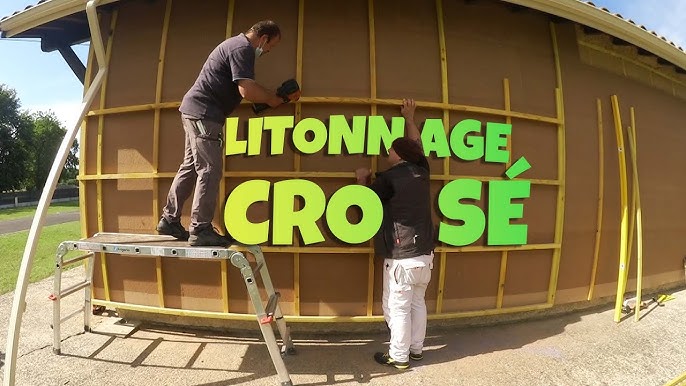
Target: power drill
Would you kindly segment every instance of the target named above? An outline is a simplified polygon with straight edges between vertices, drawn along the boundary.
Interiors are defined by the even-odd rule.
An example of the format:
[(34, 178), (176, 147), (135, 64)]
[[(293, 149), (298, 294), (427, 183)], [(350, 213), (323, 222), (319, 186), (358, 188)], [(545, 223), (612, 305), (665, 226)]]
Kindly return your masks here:
[[(276, 95), (282, 98), (284, 104), (292, 101), (296, 101), (300, 98), (301, 94), (300, 87), (295, 79), (290, 79), (283, 82), (276, 92)], [(269, 104), (263, 103), (254, 103), (252, 106), (253, 112), (257, 115), (270, 108)]]

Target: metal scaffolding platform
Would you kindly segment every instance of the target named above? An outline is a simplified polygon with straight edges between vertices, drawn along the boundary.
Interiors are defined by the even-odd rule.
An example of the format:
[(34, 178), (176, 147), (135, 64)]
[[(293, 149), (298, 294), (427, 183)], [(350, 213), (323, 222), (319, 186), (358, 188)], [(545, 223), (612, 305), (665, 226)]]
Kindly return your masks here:
[(160, 235), (111, 233), (98, 233), (91, 237), (75, 241), (66, 241), (61, 244), (68, 250), (77, 250), (118, 254), (153, 256), (207, 259), (230, 259), (232, 254), (237, 253), (241, 250), (250, 250), (248, 246), (238, 246), (234, 249), (228, 249), (220, 246), (204, 247), (190, 247), (187, 242), (177, 240), (171, 236)]
[[(212, 260), (228, 260), (241, 271), (242, 276), (256, 312), (256, 318), (282, 386), (292, 385), (289, 374), (284, 364), (283, 357), (295, 353), (289, 329), (286, 325), (278, 303), (280, 294), (274, 290), (262, 250), (259, 246), (247, 246), (237, 245), (226, 248), (220, 246), (190, 247), (187, 242), (176, 240), (172, 236), (140, 234), (98, 233), (91, 237), (79, 240), (62, 242), (58, 248), (56, 258), (56, 267), (54, 279), (54, 292), (49, 296), (53, 303), (53, 353), (61, 354), (60, 324), (83, 311), (84, 315), (84, 331), (90, 331), (91, 298), (91, 288), (95, 253), (103, 253), (123, 255), (158, 256), (166, 258), (174, 258)], [(61, 289), (61, 274), (64, 267), (76, 263), (88, 259), (88, 264), (84, 281), (65, 289)], [(84, 306), (65, 317), (61, 317), (60, 299), (84, 289)], [(257, 273), (261, 278), (268, 297), (266, 304), (263, 304), (256, 281)], [(87, 251), (88, 253), (69, 260), (64, 259), (67, 251)], [(275, 321), (283, 343), (280, 349), (271, 325)], [(246, 251), (253, 255), (257, 264), (254, 269), (242, 251)]]

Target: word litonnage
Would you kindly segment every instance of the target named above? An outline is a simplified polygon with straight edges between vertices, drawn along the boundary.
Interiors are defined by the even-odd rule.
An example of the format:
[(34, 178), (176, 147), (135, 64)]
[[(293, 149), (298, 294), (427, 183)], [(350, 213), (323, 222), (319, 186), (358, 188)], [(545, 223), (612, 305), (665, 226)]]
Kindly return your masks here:
[[(325, 239), (316, 223), (323, 215), (330, 232), (341, 241), (352, 244), (362, 243), (372, 238), (381, 226), (383, 215), (382, 205), (376, 194), (367, 187), (356, 185), (344, 186), (332, 195), (328, 203), (321, 188), (310, 180), (294, 179), (273, 183), (263, 180), (246, 181), (235, 188), (227, 199), (224, 214), (225, 225), (234, 238), (245, 244), (259, 244), (269, 241), (270, 228), (274, 245), (292, 245), (293, 228), (297, 227), (305, 245), (321, 242)], [(444, 186), (438, 197), (438, 207), (442, 215), (455, 223), (440, 222), (438, 240), (454, 246), (468, 245), (479, 239), (487, 228), (487, 245), (516, 245), (527, 244), (527, 224), (510, 224), (511, 220), (523, 218), (523, 204), (511, 201), (530, 197), (530, 181), (511, 180), (531, 167), (523, 156), (506, 171), (507, 179), (484, 182), (465, 178), (454, 180)], [(246, 154), (250, 156), (259, 155), (264, 131), (271, 132), (269, 155), (283, 155), (287, 130), (292, 130), (290, 134), (295, 150), (308, 155), (322, 151), (335, 155), (341, 154), (344, 146), (348, 154), (378, 155), (381, 148), (388, 149), (394, 139), (404, 136), (404, 118), (392, 117), (390, 129), (382, 116), (357, 116), (352, 118), (352, 127), (343, 115), (331, 115), (328, 127), (318, 118), (305, 118), (294, 125), (295, 119), (291, 116), (252, 118), (248, 120), (246, 140), (238, 140), (238, 118), (229, 118), (226, 125), (227, 135), (226, 155)], [(512, 128), (510, 124), (488, 122), (482, 135), (482, 124), (479, 120), (468, 119), (458, 122), (447, 135), (441, 119), (426, 119), (421, 135), (426, 156), (447, 157), (453, 155), (461, 160), (474, 161), (482, 158), (487, 162), (506, 163), (510, 156), (506, 146)], [(252, 224), (247, 218), (247, 210), (254, 202), (269, 201), (271, 196), (273, 211), (271, 220)], [(487, 214), (477, 204), (461, 202), (480, 200), (483, 183), (488, 184)], [(361, 209), (362, 218), (357, 224), (350, 224), (345, 214), (352, 205)], [(301, 197), (302, 208), (298, 210), (293, 209), (296, 198)]]
[[(313, 154), (322, 151), (326, 145), (326, 153), (332, 155), (340, 155), (344, 145), (348, 154), (379, 155), (381, 148), (388, 149), (393, 140), (404, 135), (405, 122), (403, 117), (393, 117), (389, 128), (383, 116), (353, 116), (351, 128), (344, 115), (332, 115), (329, 119), (329, 127), (317, 118), (304, 118), (294, 126), (295, 117), (291, 116), (278, 116), (248, 119), (247, 138), (243, 140), (238, 139), (239, 118), (228, 118), (226, 124), (226, 156), (243, 154), (254, 156), (260, 154), (263, 132), (270, 132), (270, 144), (269, 155), (280, 155), (284, 153), (286, 131), (292, 128), (291, 137), (296, 150), (304, 154)], [(485, 155), (485, 162), (507, 162), (510, 154), (504, 148), (507, 144), (507, 135), (511, 133), (511, 125), (499, 123), (487, 123), (486, 136), (481, 137), (481, 122), (473, 119), (464, 120), (456, 124), (447, 138), (441, 119), (427, 119), (422, 130), (421, 137), (427, 157), (434, 152), (436, 157), (449, 157), (453, 153), (456, 157), (468, 161), (480, 159)]]

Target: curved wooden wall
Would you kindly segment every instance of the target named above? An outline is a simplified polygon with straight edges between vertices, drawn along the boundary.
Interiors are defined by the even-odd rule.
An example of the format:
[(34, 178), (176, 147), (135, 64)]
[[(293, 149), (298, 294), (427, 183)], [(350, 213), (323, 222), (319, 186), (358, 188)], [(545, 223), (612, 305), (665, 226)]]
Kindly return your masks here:
[[(110, 72), (82, 130), (81, 181), (86, 236), (101, 231), (128, 233), (153, 233), (170, 185), (181, 159), (184, 139), (177, 107), (210, 51), (224, 39), (248, 28), (256, 21), (269, 18), (278, 22), (283, 32), (282, 44), (257, 62), (257, 80), (271, 88), (294, 76), (302, 85), (303, 97), (298, 103), (280, 107), (269, 114), (326, 119), (332, 114), (398, 117), (400, 100), (406, 96), (418, 100), (417, 119), (441, 118), (447, 128), (464, 119), (512, 123), (511, 161), (524, 155), (533, 167), (521, 177), (532, 181), (531, 197), (525, 201), (524, 218), (516, 222), (528, 224), (528, 245), (513, 247), (489, 247), (482, 238), (468, 247), (437, 246), (434, 275), (426, 295), (432, 319), (495, 314), (547, 308), (555, 304), (582, 301), (595, 289), (594, 297), (614, 295), (617, 277), (618, 235), (618, 177), (610, 95), (619, 94), (627, 123), (629, 106), (636, 106), (641, 174), (647, 247), (654, 259), (646, 262), (647, 287), (683, 280), (680, 254), (686, 244), (677, 237), (686, 228), (674, 215), (684, 206), (675, 192), (684, 191), (684, 182), (670, 180), (666, 165), (684, 164), (684, 152), (664, 153), (686, 136), (676, 125), (684, 115), (684, 100), (581, 62), (573, 23), (554, 24), (546, 14), (515, 9), (495, 0), (467, 1), (354, 0), (338, 1), (159, 0), (122, 2), (112, 14), (102, 15)], [(322, 321), (381, 320), (381, 262), (374, 258), (371, 244), (345, 245), (333, 239), (319, 222), (327, 241), (313, 246), (301, 246), (296, 234), (292, 247), (264, 246), (274, 284), (282, 294), (282, 311), (294, 319)], [(224, 263), (102, 255), (96, 267), (94, 296), (103, 304), (147, 306), (163, 314), (182, 309), (193, 315), (235, 319), (253, 311), (239, 272)], [(221, 198), (244, 180), (305, 178), (317, 183), (329, 198), (336, 189), (354, 182), (352, 170), (363, 165), (378, 171), (386, 167), (384, 157), (304, 155), (287, 148), (283, 156), (227, 156)], [(432, 200), (446, 183), (463, 176), (485, 181), (501, 178), (508, 165), (432, 158)], [(271, 210), (268, 204), (253, 204), (248, 217), (255, 222), (267, 219)], [(243, 124), (253, 115), (248, 105), (241, 105), (235, 112)], [(675, 237), (671, 243), (659, 243), (665, 230)], [(191, 202), (187, 202), (182, 222), (188, 225)], [(223, 199), (215, 217), (221, 222)], [(262, 143), (263, 154), (269, 143), (266, 134)], [(443, 220), (436, 206), (434, 222)], [(605, 129), (599, 138), (599, 122)]]

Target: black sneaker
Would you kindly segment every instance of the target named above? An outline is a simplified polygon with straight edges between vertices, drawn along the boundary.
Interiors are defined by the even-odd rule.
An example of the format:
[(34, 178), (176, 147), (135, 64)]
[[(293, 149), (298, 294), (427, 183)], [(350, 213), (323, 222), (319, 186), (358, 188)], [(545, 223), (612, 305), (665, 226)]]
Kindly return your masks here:
[(403, 370), (409, 368), (409, 362), (402, 362), (396, 361), (390, 357), (388, 353), (377, 352), (374, 356), (375, 361), (380, 364), (390, 366), (399, 369)]
[(211, 227), (206, 227), (199, 230), (194, 230), (194, 233), (190, 235), (188, 240), (190, 246), (220, 246), (225, 247), (231, 245), (234, 241), (231, 237), (227, 237), (223, 236), (216, 232), (215, 228)]
[(156, 229), (159, 234), (166, 235), (170, 235), (179, 240), (185, 241), (189, 239), (189, 232), (182, 226), (180, 222), (171, 222), (167, 221), (163, 216), (157, 225)]
[(411, 353), (410, 352), (409, 357), (412, 360), (419, 361), (423, 359), (423, 357), (422, 353)]

